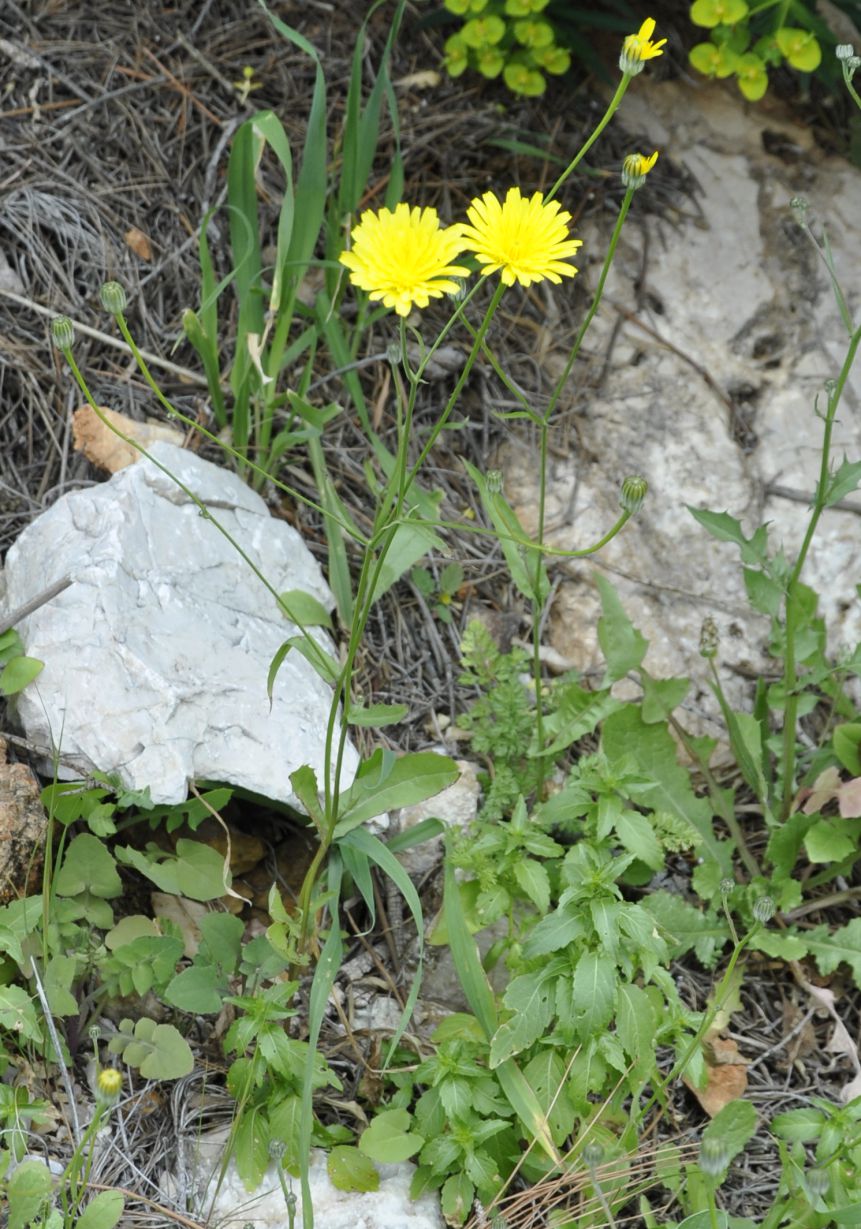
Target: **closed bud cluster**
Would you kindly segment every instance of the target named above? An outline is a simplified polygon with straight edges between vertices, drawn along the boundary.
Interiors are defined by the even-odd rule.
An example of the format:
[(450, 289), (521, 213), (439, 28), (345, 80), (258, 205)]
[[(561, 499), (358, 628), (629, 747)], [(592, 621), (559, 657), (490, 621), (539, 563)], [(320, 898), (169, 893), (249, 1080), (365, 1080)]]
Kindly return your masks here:
[(712, 659), (716, 657), (719, 646), (719, 633), (717, 625), (714, 619), (708, 615), (703, 621), (700, 634), (699, 653), (704, 659)]
[(725, 1140), (712, 1136), (707, 1136), (702, 1140), (698, 1162), (700, 1170), (705, 1176), (715, 1178), (719, 1177), (727, 1167), (731, 1158), (730, 1148)]
[(799, 196), (793, 196), (790, 201), (790, 207), (795, 215), (800, 226), (807, 226), (807, 216), (810, 208), (809, 203), (806, 198)]
[(771, 896), (765, 895), (755, 901), (752, 909), (753, 915), (757, 922), (764, 924), (768, 923), (774, 915), (775, 911), (775, 905)]
[(62, 351), (67, 351), (71, 349), (74, 342), (75, 333), (72, 321), (66, 316), (60, 315), (51, 322), (51, 331), (53, 344)]
[(127, 297), (124, 287), (116, 281), (108, 281), (101, 286), (100, 293), (100, 300), (104, 309), (112, 315), (120, 315), (125, 311), (127, 304)]
[(503, 487), (503, 476), (500, 470), (493, 469), (487, 471), (485, 477), (486, 487), (488, 492), (494, 494), (502, 493)]
[(854, 57), (854, 48), (852, 44), (838, 44), (835, 49), (835, 56), (840, 61), (846, 61)]
[(720, 891), (722, 895), (727, 896), (731, 894), (736, 886), (735, 881), (731, 878), (728, 877), (721, 880), (720, 885)]
[(283, 1159), (286, 1151), (286, 1145), (284, 1141), (279, 1139), (273, 1139), (269, 1141), (268, 1149), (269, 1155), (272, 1160), (279, 1162)]
[(620, 494), (620, 504), (623, 510), (634, 515), (641, 507), (648, 492), (648, 482), (643, 476), (627, 476), (622, 483)]

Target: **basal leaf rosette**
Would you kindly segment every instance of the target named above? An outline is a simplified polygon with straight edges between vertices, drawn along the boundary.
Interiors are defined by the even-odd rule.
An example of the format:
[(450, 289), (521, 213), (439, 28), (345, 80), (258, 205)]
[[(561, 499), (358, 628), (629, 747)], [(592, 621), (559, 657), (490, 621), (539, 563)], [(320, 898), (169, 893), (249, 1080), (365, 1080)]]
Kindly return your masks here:
[(519, 187), (509, 188), (503, 202), (491, 191), (473, 200), (467, 212), (469, 223), (462, 232), (465, 249), (475, 254), (483, 275), (499, 272), (503, 285), (510, 286), (517, 282), (524, 286), (544, 280), (560, 283), (563, 276), (574, 276), (578, 270), (568, 262), (583, 242), (569, 237), (567, 229), (572, 215), (562, 210), (557, 201), (546, 202), (539, 191), (528, 198), (522, 196)]
[(775, 40), (780, 51), (792, 67), (804, 72), (811, 72), (820, 66), (822, 55), (820, 46), (814, 35), (808, 31), (799, 28), (783, 27), (775, 33)]
[(339, 259), (350, 271), (350, 282), (368, 293), (371, 300), (381, 302), (405, 318), (414, 307), (425, 308), (431, 299), (458, 292), (459, 284), (452, 279), (467, 277), (470, 270), (453, 262), (465, 247), (461, 225), (441, 227), (436, 209), (413, 207), (401, 202), (393, 210), (365, 211), (352, 232), (352, 248), (341, 253)]
[(506, 85), (512, 92), (527, 97), (536, 97), (542, 95), (546, 89), (546, 82), (541, 72), (530, 62), (525, 59), (518, 58), (509, 60), (504, 69), (503, 78)]
[(720, 25), (732, 25), (744, 19), (749, 11), (749, 7), (745, 0), (695, 0), (690, 11), (690, 18), (695, 25), (710, 29)]

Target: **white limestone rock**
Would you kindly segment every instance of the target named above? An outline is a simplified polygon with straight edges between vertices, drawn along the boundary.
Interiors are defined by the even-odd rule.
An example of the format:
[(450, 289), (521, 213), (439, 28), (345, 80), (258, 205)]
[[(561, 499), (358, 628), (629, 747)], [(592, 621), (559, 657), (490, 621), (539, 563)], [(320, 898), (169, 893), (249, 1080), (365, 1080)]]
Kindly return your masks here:
[[(212, 521), (216, 519), (238, 543), (278, 593), (300, 588), (331, 610), (334, 602), (318, 565), (292, 526), (271, 517), (263, 500), (232, 473), (171, 444), (156, 443), (150, 453), (208, 505), (213, 519), (207, 518), (166, 473), (146, 459), (116, 474), (109, 482), (64, 496), (22, 533), (7, 555), (5, 608), (12, 611), (67, 573), (73, 585), (18, 625), (29, 654), (45, 661), (45, 669), (17, 700), (17, 712), (28, 738), (37, 746), (60, 751), (60, 776), (67, 780), (96, 770), (117, 774), (129, 789), (149, 788), (154, 803), (175, 803), (186, 799), (188, 779), (219, 780), (298, 807), (288, 776), (301, 765), (311, 764), (322, 781), (323, 746), (332, 692), (297, 651), (289, 652), (276, 679), (271, 712), (266, 689), (268, 669), (278, 647), (297, 630)], [(352, 779), (358, 758), (351, 745), (345, 758), (345, 784)], [(322, 631), (314, 631), (319, 644), (331, 652), (334, 646)]]
[[(427, 1193), (415, 1202), (410, 1199), (409, 1188), (415, 1166), (409, 1162), (377, 1165), (381, 1180), (377, 1191), (360, 1193), (337, 1190), (328, 1176), (326, 1153), (315, 1149), (310, 1157), (309, 1178), (315, 1225), (323, 1229), (445, 1229), (438, 1198), (434, 1193)], [(277, 1172), (273, 1166), (268, 1169), (260, 1186), (253, 1193), (246, 1190), (231, 1159), (222, 1182), (218, 1182), (227, 1131), (215, 1131), (193, 1142), (195, 1158), (191, 1165), (193, 1184), (196, 1188), (195, 1202), (201, 1214), (221, 1229), (240, 1229), (250, 1221), (258, 1229), (284, 1229), (302, 1224), (302, 1200), (300, 1181), (288, 1178), (290, 1188), (297, 1198), (293, 1222), (289, 1218)]]

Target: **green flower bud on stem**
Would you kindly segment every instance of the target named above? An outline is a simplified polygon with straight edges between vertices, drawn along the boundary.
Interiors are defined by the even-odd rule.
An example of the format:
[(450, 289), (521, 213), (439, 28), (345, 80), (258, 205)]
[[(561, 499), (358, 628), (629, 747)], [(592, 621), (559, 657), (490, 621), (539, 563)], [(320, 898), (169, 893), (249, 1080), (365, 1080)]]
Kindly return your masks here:
[(813, 1168), (807, 1171), (806, 1178), (806, 1184), (809, 1192), (814, 1200), (823, 1199), (828, 1193), (830, 1186), (830, 1179), (827, 1171), (821, 1168)]
[(641, 507), (648, 492), (648, 482), (644, 477), (636, 475), (626, 477), (622, 483), (620, 495), (620, 504), (623, 510), (634, 515)]
[(103, 307), (106, 311), (115, 316), (123, 313), (127, 305), (127, 297), (124, 287), (116, 281), (108, 281), (101, 286), (100, 293), (100, 300)]
[(720, 1176), (730, 1161), (730, 1150), (725, 1140), (709, 1136), (702, 1139), (698, 1162), (701, 1171), (706, 1177), (716, 1178)]
[(768, 923), (774, 915), (775, 911), (775, 905), (771, 896), (765, 895), (755, 901), (752, 909), (753, 915), (757, 922), (764, 924)]
[(500, 470), (493, 469), (486, 472), (485, 479), (488, 493), (501, 493), (503, 489), (503, 476)]
[(701, 656), (706, 659), (713, 659), (717, 654), (719, 646), (719, 634), (716, 622), (709, 615), (703, 622), (701, 626), (699, 650)]
[(604, 1147), (599, 1143), (594, 1141), (587, 1144), (583, 1150), (583, 1159), (588, 1168), (591, 1170), (595, 1169), (601, 1162), (604, 1156)]
[(61, 315), (55, 318), (51, 323), (51, 331), (53, 344), (63, 352), (71, 350), (75, 336), (73, 323), (69, 317)]
[(846, 61), (850, 59), (854, 56), (854, 48), (852, 44), (838, 44), (835, 49), (835, 56), (840, 61)]

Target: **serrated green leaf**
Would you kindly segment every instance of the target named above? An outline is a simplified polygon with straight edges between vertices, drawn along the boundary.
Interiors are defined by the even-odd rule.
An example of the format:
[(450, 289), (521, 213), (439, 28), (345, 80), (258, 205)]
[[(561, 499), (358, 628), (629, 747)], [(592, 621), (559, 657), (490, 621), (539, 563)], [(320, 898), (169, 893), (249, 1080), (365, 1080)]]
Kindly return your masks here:
[(726, 512), (720, 513), (695, 508), (687, 504), (688, 511), (716, 540), (731, 542), (738, 546), (743, 563), (755, 565), (767, 563), (767, 526), (759, 526), (750, 539), (744, 535), (739, 521)]
[(559, 1049), (547, 1045), (523, 1068), (523, 1076), (534, 1092), (550, 1126), (554, 1141), (558, 1146), (563, 1144), (572, 1131), (576, 1115), (565, 1085), (567, 1065)]
[(379, 1175), (371, 1160), (357, 1146), (341, 1145), (331, 1149), (327, 1157), (327, 1170), (329, 1177), (336, 1188), (344, 1191), (363, 1192), (376, 1191), (379, 1187)]
[(762, 613), (775, 617), (781, 610), (784, 598), (784, 590), (781, 584), (758, 568), (745, 568), (743, 571), (748, 600), (752, 608)]
[(638, 1079), (648, 1079), (655, 1067), (655, 1056), (654, 1041), (657, 1025), (656, 1015), (649, 995), (637, 985), (625, 983), (619, 985), (616, 1010), (616, 1033), (632, 1065), (632, 1071)]
[(243, 1112), (235, 1129), (233, 1141), (233, 1156), (238, 1174), (248, 1191), (260, 1185), (268, 1167), (270, 1158), (269, 1150), (270, 1134), (268, 1120), (261, 1106), (250, 1106)]
[(513, 867), (513, 874), (520, 888), (541, 913), (545, 914), (549, 908), (550, 902), (550, 884), (547, 870), (542, 864), (529, 857), (515, 863)]
[(834, 752), (843, 767), (855, 777), (861, 776), (861, 723), (844, 723), (835, 726), (832, 738)]
[(648, 642), (633, 625), (627, 615), (615, 589), (601, 573), (595, 573), (595, 582), (600, 594), (603, 613), (598, 622), (598, 639), (606, 664), (606, 679), (611, 682), (620, 679), (640, 666), (648, 648)]
[(511, 1019), (499, 1026), (491, 1040), (490, 1066), (494, 1068), (531, 1046), (549, 1027), (554, 1014), (555, 990), (555, 979), (561, 970), (557, 961), (543, 969), (521, 975), (511, 981), (505, 991), (504, 1000), (507, 1007), (515, 1013)]
[(584, 935), (585, 931), (582, 907), (578, 904), (560, 904), (557, 909), (539, 921), (527, 936), (524, 942), (524, 955), (529, 959), (548, 954), (566, 947)]
[(703, 1132), (703, 1140), (712, 1140), (719, 1141), (725, 1161), (724, 1174), (732, 1161), (744, 1148), (757, 1130), (757, 1112), (750, 1102), (738, 1098), (725, 1105), (715, 1116)]
[(804, 838), (804, 848), (811, 863), (822, 863), (839, 862), (857, 850), (857, 841), (856, 836), (857, 822), (841, 819), (820, 819), (809, 829)]
[(641, 813), (628, 810), (622, 812), (615, 821), (614, 826), (617, 837), (624, 848), (653, 870), (660, 870), (665, 863), (661, 845), (647, 817)]
[(707, 915), (675, 894), (659, 889), (645, 897), (642, 906), (657, 922), (670, 945), (670, 954), (675, 959), (694, 947), (699, 959), (707, 966), (713, 964), (716, 955), (723, 947), (729, 937), (728, 926), (722, 919)]
[(23, 1229), (32, 1222), (38, 1220), (41, 1212), (51, 1195), (53, 1184), (50, 1172), (45, 1164), (40, 1161), (28, 1160), (17, 1166), (8, 1181), (7, 1189), (8, 1229)]
[(821, 972), (827, 974), (833, 973), (841, 962), (846, 963), (852, 971), (856, 986), (861, 987), (861, 918), (854, 918), (847, 925), (830, 934), (826, 924), (804, 932), (802, 937), (809, 951), (814, 957)]
[(474, 1183), (463, 1173), (458, 1173), (448, 1178), (441, 1189), (441, 1209), (448, 1223), (457, 1226), (463, 1225), (472, 1209), (475, 1192)]
[(825, 499), (825, 506), (832, 506), (855, 490), (861, 481), (861, 461), (850, 462), (846, 458), (831, 476), (827, 488)]
[(587, 951), (582, 954), (577, 964), (573, 981), (573, 998), (576, 1005), (578, 1033), (585, 1038), (595, 1035), (607, 1025), (612, 1015), (615, 1003), (617, 987), (617, 972), (615, 966), (600, 952)]
[(649, 724), (665, 720), (670, 714), (684, 699), (690, 687), (690, 679), (683, 678), (654, 679), (643, 670), (640, 675), (640, 681), (643, 689), (642, 712), (643, 721)]

